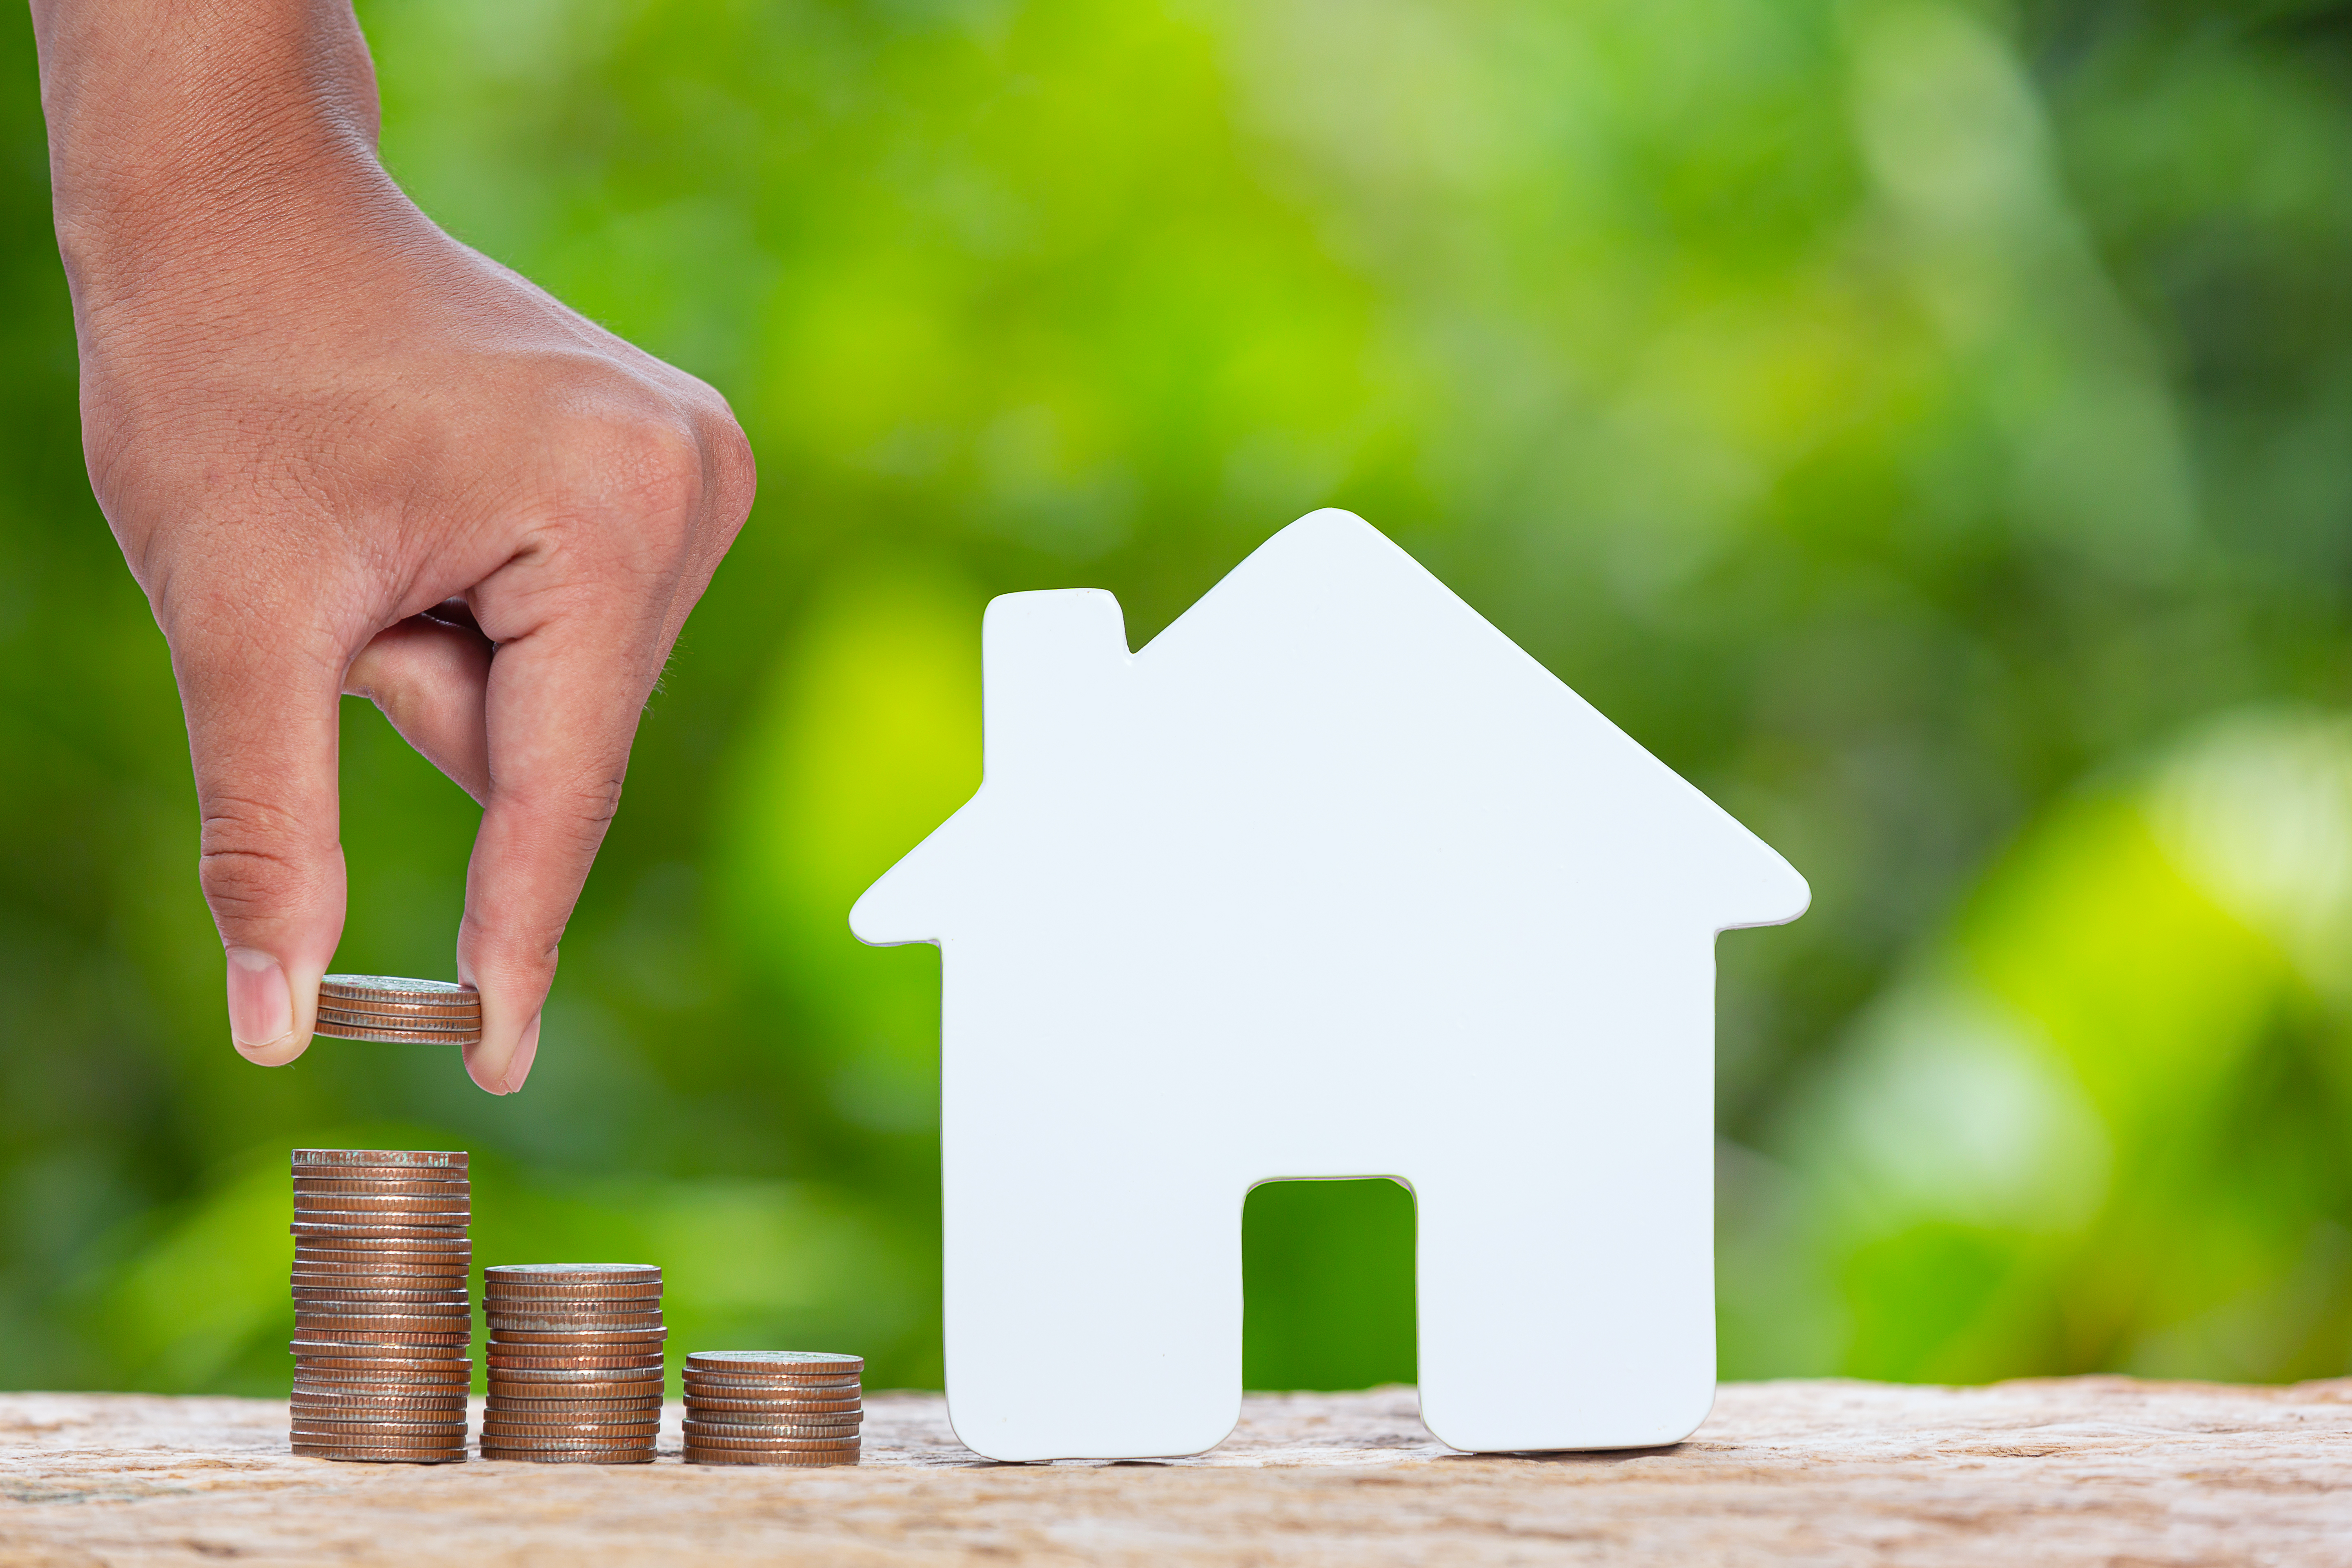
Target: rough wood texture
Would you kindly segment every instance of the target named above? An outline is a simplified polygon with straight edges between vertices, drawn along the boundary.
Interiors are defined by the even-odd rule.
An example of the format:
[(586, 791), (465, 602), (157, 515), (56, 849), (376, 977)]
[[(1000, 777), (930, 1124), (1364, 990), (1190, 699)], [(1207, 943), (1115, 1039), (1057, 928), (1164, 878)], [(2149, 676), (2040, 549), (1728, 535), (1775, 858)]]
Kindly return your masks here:
[(658, 1465), (611, 1469), (471, 1462), (434, 1468), (329, 1464), (288, 1454), (283, 1405), (236, 1399), (25, 1394), (0, 1397), (0, 1564), (245, 1563), (551, 1564), (812, 1561), (844, 1563), (1654, 1563), (1960, 1564), (2352, 1563), (2352, 1380), (2262, 1389), (2096, 1378), (1946, 1389), (1821, 1381), (1726, 1386), (1701, 1433), (1675, 1448), (1597, 1456), (1472, 1457), (1444, 1449), (1419, 1424), (1411, 1390), (1252, 1398), (1236, 1436), (1205, 1458), (1178, 1463), (993, 1466), (957, 1446), (934, 1395), (871, 1396), (864, 1464), (824, 1470), (718, 1469), (679, 1464), (673, 1405)]

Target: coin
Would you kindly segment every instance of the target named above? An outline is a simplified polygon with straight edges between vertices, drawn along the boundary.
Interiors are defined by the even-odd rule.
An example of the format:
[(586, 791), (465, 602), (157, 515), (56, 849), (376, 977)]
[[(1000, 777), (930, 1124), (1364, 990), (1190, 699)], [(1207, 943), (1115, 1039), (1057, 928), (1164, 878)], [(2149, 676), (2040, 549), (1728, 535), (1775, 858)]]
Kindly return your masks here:
[(461, 1277), (453, 1275), (418, 1276), (384, 1270), (332, 1275), (321, 1275), (299, 1271), (289, 1272), (290, 1290), (324, 1299), (424, 1298), (436, 1304), (469, 1305), (469, 1295)]
[(467, 1408), (467, 1395), (457, 1388), (432, 1394), (390, 1394), (369, 1389), (355, 1389), (296, 1382), (289, 1394), (289, 1407), (296, 1412), (323, 1415), (338, 1412), (381, 1411), (389, 1418), (397, 1418), (404, 1413), (436, 1414), (453, 1412), (462, 1416)]
[(321, 996), (319, 1006), (319, 1013), (352, 1016), (407, 1020), (433, 1024), (463, 1021), (478, 1021), (482, 1014), (478, 1001), (448, 1002), (362, 1001), (346, 998)]
[(657, 1354), (648, 1356), (586, 1353), (557, 1356), (522, 1356), (500, 1353), (494, 1343), (486, 1349), (485, 1356), (488, 1366), (499, 1372), (604, 1372), (609, 1381), (628, 1373), (656, 1376), (664, 1371), (664, 1358)]
[(599, 1283), (621, 1279), (652, 1280), (660, 1278), (658, 1265), (598, 1263), (562, 1263), (488, 1266), (485, 1270), (486, 1279), (499, 1282), (535, 1283), (565, 1282)]
[(518, 1384), (650, 1384), (658, 1387), (664, 1370), (659, 1364), (631, 1368), (560, 1367), (538, 1367), (496, 1364), (486, 1368), (493, 1382)]
[(762, 1465), (814, 1468), (859, 1462), (859, 1451), (853, 1449), (837, 1453), (803, 1451), (764, 1451), (703, 1447), (688, 1443), (684, 1449), (683, 1462), (697, 1464), (759, 1466)]
[(487, 1384), (489, 1402), (502, 1407), (509, 1402), (592, 1401), (609, 1402), (660, 1401), (664, 1389), (658, 1378), (556, 1383), (518, 1381), (493, 1373)]
[(352, 1013), (322, 1006), (310, 1027), (320, 1030), (367, 1032), (389, 1032), (393, 1035), (451, 1035), (458, 1039), (482, 1033), (482, 1016), (477, 1012), (466, 1018), (411, 1018), (393, 1013)]
[(471, 1240), (460, 1230), (436, 1234), (425, 1245), (410, 1247), (370, 1241), (352, 1243), (330, 1239), (300, 1238), (297, 1240), (293, 1267), (334, 1271), (471, 1273)]
[(322, 1002), (316, 1016), (320, 1022), (429, 1033), (478, 1030), (482, 1017), (478, 1008), (444, 1007), (368, 1006)]
[(464, 1172), (468, 1163), (466, 1152), (332, 1150), (325, 1149), (296, 1149), (292, 1154), (292, 1163), (298, 1173), (310, 1166), (315, 1174), (317, 1167), (377, 1166), (400, 1169), (429, 1169), (440, 1172)]
[[(682, 1372), (682, 1385), (689, 1394), (698, 1392), (729, 1397), (782, 1396), (788, 1390), (774, 1382), (698, 1375), (689, 1370)], [(860, 1392), (860, 1383), (853, 1378), (793, 1384), (788, 1391), (795, 1394), (806, 1392), (810, 1396), (852, 1397)]]
[(492, 1447), (521, 1451), (625, 1452), (651, 1451), (656, 1438), (651, 1434), (638, 1433), (606, 1436), (563, 1435), (511, 1436), (489, 1433), (484, 1435), (483, 1446), (486, 1450)]
[(430, 1306), (452, 1305), (470, 1311), (468, 1293), (461, 1285), (435, 1288), (410, 1288), (396, 1283), (379, 1287), (357, 1283), (322, 1285), (297, 1279), (290, 1286), (296, 1301), (414, 1303)]
[(297, 1355), (296, 1377), (337, 1382), (464, 1383), (469, 1380), (473, 1363), (467, 1358), (423, 1359), (406, 1356), (380, 1357), (304, 1353)]
[(403, 1003), (455, 1005), (468, 1001), (478, 1006), (478, 993), (471, 986), (449, 982), (366, 974), (337, 974), (322, 976), (319, 988), (320, 996), (366, 1003)]
[(831, 1436), (814, 1437), (739, 1436), (730, 1429), (707, 1427), (688, 1421), (684, 1427), (685, 1440), (700, 1448), (730, 1449), (769, 1452), (856, 1452), (861, 1445), (857, 1436), (839, 1437)]
[(290, 1177), (296, 1194), (344, 1194), (395, 1195), (467, 1195), (471, 1191), (469, 1172), (425, 1167), (402, 1167), (386, 1173), (377, 1173), (379, 1167), (310, 1167), (299, 1169)]
[(462, 1222), (449, 1226), (438, 1226), (417, 1221), (404, 1224), (362, 1225), (341, 1221), (297, 1220), (289, 1224), (289, 1232), (297, 1237), (349, 1250), (373, 1244), (385, 1244), (383, 1251), (427, 1251), (441, 1247), (471, 1249)]
[(655, 1448), (649, 1443), (641, 1448), (584, 1451), (564, 1450), (522, 1450), (485, 1446), (480, 1451), (480, 1458), (486, 1461), (552, 1464), (653, 1464), (656, 1458)]
[(522, 1281), (493, 1273), (486, 1280), (486, 1286), (493, 1294), (520, 1300), (585, 1300), (614, 1299), (660, 1298), (663, 1287), (660, 1279), (629, 1278), (593, 1281)]
[(863, 1401), (855, 1396), (839, 1399), (810, 1399), (768, 1398), (742, 1399), (714, 1397), (705, 1394), (689, 1393), (686, 1407), (690, 1411), (725, 1414), (770, 1415), (792, 1417), (861, 1414)]
[(690, 1352), (686, 1365), (698, 1370), (725, 1373), (756, 1373), (769, 1374), (839, 1376), (862, 1373), (864, 1363), (861, 1356), (835, 1352), (773, 1351)]
[(372, 1043), (439, 1045), (443, 1044), (467, 1045), (478, 1043), (479, 1036), (478, 1028), (461, 1032), (426, 1032), (375, 1027), (322, 1018), (314, 1024), (314, 1034), (329, 1037)]
[(371, 1313), (445, 1312), (463, 1321), (470, 1321), (464, 1292), (326, 1290), (297, 1285), (291, 1294), (298, 1313)]
[(464, 1443), (467, 1436), (467, 1423), (462, 1416), (453, 1421), (379, 1422), (346, 1422), (316, 1420), (297, 1416), (289, 1436), (296, 1441), (322, 1441), (347, 1444), (376, 1444), (421, 1447)]
[(615, 1441), (642, 1440), (655, 1436), (661, 1422), (657, 1413), (639, 1419), (568, 1417), (561, 1415), (538, 1415), (524, 1418), (509, 1413), (489, 1412), (485, 1415), (482, 1435), (503, 1442), (521, 1438), (563, 1437), (601, 1438)]
[(427, 1214), (470, 1215), (470, 1196), (465, 1193), (318, 1193), (297, 1190), (294, 1196), (297, 1214), (321, 1215), (345, 1213), (412, 1215)]
[(365, 1039), (396, 1047), (469, 1047), (483, 1036), (479, 1026), (465, 1030), (408, 1030), (367, 1023), (347, 1023), (327, 1015), (310, 1026), (314, 1035), (326, 1035), (331, 1039)]
[(486, 1323), (499, 1338), (515, 1342), (572, 1343), (592, 1339), (606, 1339), (620, 1343), (666, 1339), (662, 1313), (555, 1315), (505, 1313), (485, 1308)]
[(348, 1008), (322, 1005), (315, 1016), (319, 1026), (347, 1026), (421, 1033), (469, 1033), (478, 1031), (481, 1021), (478, 1010), (390, 1011)]
[(757, 1418), (730, 1420), (690, 1409), (687, 1418), (700, 1437), (706, 1439), (725, 1433), (742, 1436), (842, 1441), (856, 1437), (861, 1429), (858, 1420), (826, 1422), (799, 1421), (781, 1422)]
[(663, 1404), (657, 1394), (628, 1398), (562, 1399), (500, 1396), (497, 1409), (516, 1415), (583, 1414), (584, 1417), (608, 1415), (624, 1418), (635, 1415), (658, 1415)]
[(416, 1167), (354, 1166), (298, 1168), (293, 1178), (297, 1182), (335, 1180), (358, 1183), (413, 1184), (446, 1189), (455, 1194), (470, 1194), (470, 1174), (465, 1170)]
[(294, 1456), (350, 1462), (436, 1464), (464, 1461), (469, 1457), (462, 1442), (453, 1447), (409, 1448), (355, 1447), (346, 1445), (297, 1442), (291, 1447)]

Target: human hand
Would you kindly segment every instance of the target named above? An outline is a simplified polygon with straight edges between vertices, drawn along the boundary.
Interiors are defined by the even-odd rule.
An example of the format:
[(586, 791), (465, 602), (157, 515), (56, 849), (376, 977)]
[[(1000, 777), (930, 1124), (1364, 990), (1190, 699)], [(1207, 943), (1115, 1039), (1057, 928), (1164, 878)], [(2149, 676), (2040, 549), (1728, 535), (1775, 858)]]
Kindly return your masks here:
[(341, 0), (266, 0), (254, 14), (145, 16), (135, 0), (36, 0), (59, 226), (80, 340), (85, 448), (98, 499), (168, 642), (184, 703), (202, 818), (200, 880), (226, 947), (231, 1035), (247, 1059), (281, 1065), (305, 1049), (346, 909), (336, 782), (339, 695), (370, 696), (409, 741), (483, 805), (457, 952), (457, 976), (481, 992), (483, 1031), (466, 1065), (483, 1089), (509, 1093), (530, 1071), (562, 933), (617, 802), (638, 717), (684, 621), (746, 517), (755, 485), (750, 448), (721, 397), (440, 232), (376, 163), (373, 70)]

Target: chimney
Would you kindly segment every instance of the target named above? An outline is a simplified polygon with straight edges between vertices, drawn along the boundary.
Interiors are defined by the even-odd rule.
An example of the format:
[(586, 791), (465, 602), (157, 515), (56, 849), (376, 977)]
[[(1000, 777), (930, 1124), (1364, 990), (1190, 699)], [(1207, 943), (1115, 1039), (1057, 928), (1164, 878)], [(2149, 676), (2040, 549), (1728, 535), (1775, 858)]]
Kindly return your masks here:
[(1086, 748), (1131, 663), (1120, 608), (1113, 594), (1096, 588), (1016, 593), (997, 597), (987, 605), (982, 630), (984, 777), (990, 782), (1008, 782), (1026, 772), (1056, 769), (1075, 748)]

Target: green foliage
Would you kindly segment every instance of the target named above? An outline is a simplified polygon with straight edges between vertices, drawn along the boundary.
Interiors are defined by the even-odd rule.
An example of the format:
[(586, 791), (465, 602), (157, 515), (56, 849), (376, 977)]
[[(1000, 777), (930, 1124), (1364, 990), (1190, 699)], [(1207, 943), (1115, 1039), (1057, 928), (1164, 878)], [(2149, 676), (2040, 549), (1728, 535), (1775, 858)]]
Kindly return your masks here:
[[(283, 1150), (369, 1137), (475, 1151), (484, 1261), (585, 1254), (665, 1261), (681, 1337), (863, 1349), (879, 1384), (937, 1379), (936, 958), (855, 945), (846, 904), (977, 778), (977, 617), (993, 592), (1078, 584), (1115, 590), (1140, 642), (1279, 524), (1327, 502), (1361, 510), (1632, 732), (1790, 855), (1817, 894), (1802, 923), (1722, 941), (1720, 1294), (1724, 1372), (1964, 1379), (2100, 1368), (2263, 1379), (2347, 1371), (2352, 1352), (2352, 13), (2340, 5), (1735, 0), (1570, 6), (1383, 0), (368, 1), (394, 169), (451, 228), (728, 394), (761, 456), (763, 497), (647, 715), (621, 816), (579, 910), (530, 1089), (492, 1101), (432, 1052), (329, 1043), (269, 1073), (226, 1048), (216, 943), (194, 885), (194, 818), (169, 668), (79, 471), (69, 312), (48, 235), (31, 41), (21, 19), (0, 31), (0, 1385), (280, 1387)], [(1260, 1386), (1410, 1376), (1408, 1196), (1381, 1183), (1266, 1187), (1250, 1200), (1248, 1378)], [(356, 704), (343, 736), (350, 968), (446, 973), (473, 810)]]

